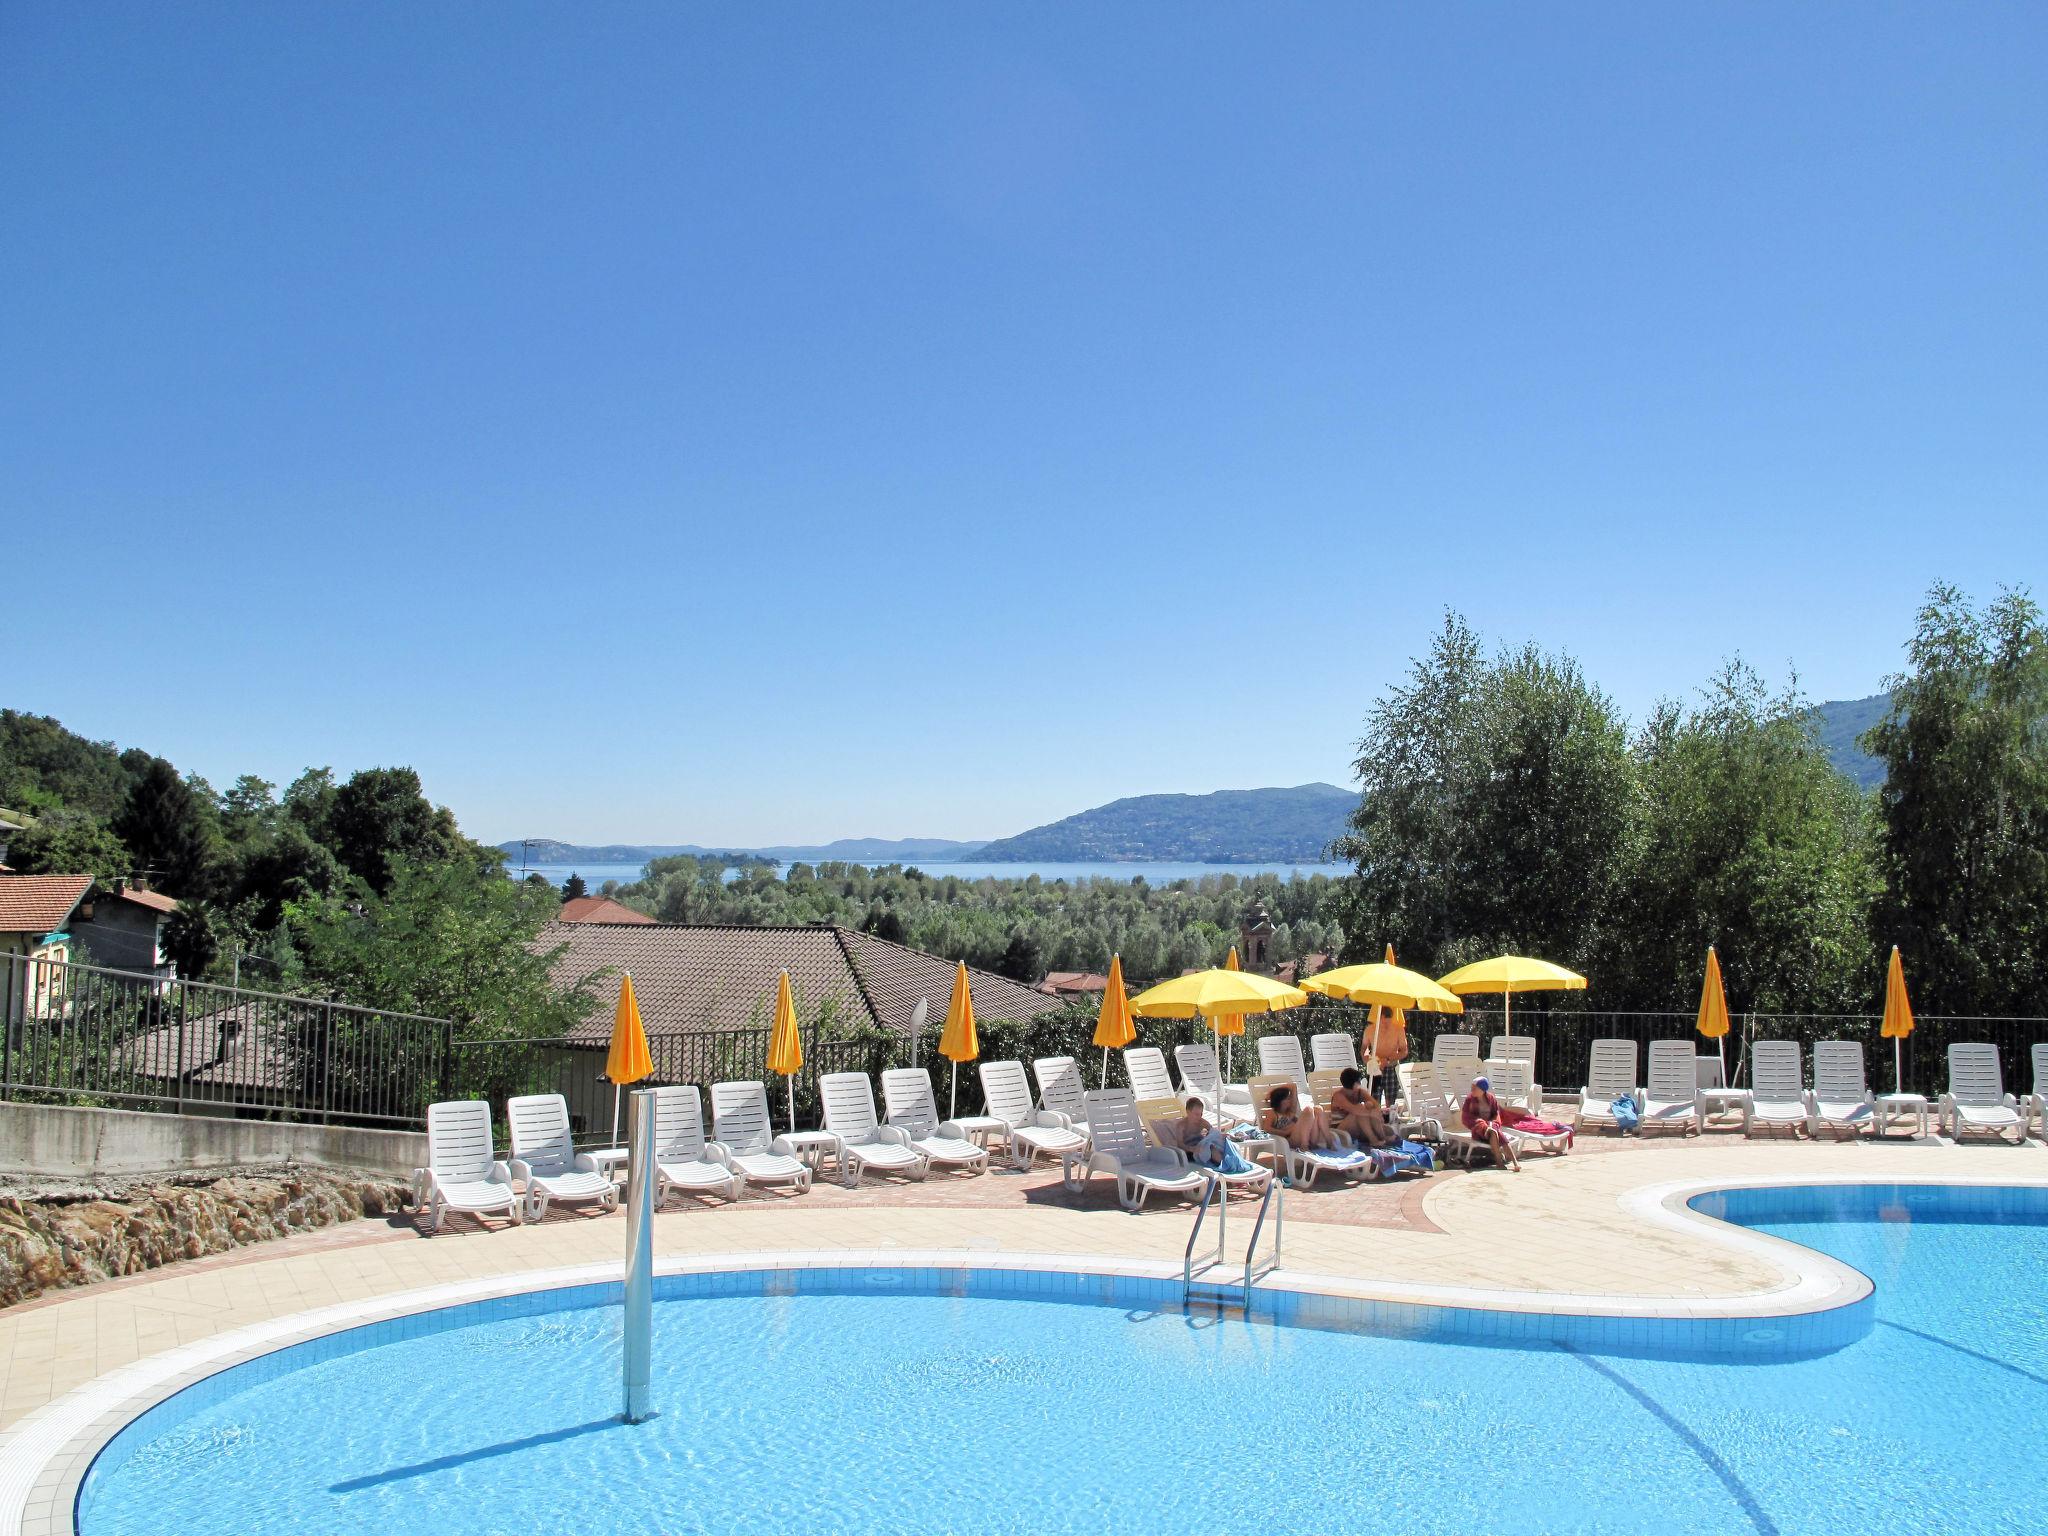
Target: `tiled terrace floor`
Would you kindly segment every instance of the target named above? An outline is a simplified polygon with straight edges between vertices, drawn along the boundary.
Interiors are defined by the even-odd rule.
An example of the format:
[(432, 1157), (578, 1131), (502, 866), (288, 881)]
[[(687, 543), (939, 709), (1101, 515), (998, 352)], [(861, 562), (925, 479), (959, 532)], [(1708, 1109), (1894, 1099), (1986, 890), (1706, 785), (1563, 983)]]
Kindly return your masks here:
[[(1413, 1287), (1461, 1287), (1685, 1301), (1766, 1293), (1786, 1284), (1786, 1274), (1763, 1257), (1640, 1219), (1622, 1207), (1627, 1192), (1681, 1179), (2048, 1180), (2048, 1148), (1912, 1142), (1819, 1145), (1715, 1135), (1641, 1142), (1589, 1137), (1567, 1158), (1528, 1157), (1524, 1172), (1447, 1173), (1401, 1186), (1323, 1187), (1288, 1197), (1285, 1269), (1389, 1297), (1416, 1296)], [(0, 1428), (100, 1374), (172, 1346), (315, 1307), (394, 1294), (436, 1284), (621, 1259), (624, 1219), (562, 1211), (534, 1228), (483, 1230), (458, 1217), (440, 1237), (423, 1237), (407, 1219), (368, 1221), (70, 1292), (0, 1313)], [(657, 1255), (853, 1249), (969, 1250), (1179, 1260), (1191, 1230), (1192, 1208), (1158, 1203), (1139, 1216), (1118, 1210), (1105, 1179), (1080, 1196), (1063, 1190), (1055, 1169), (843, 1190), (824, 1182), (802, 1198), (754, 1194), (736, 1208), (676, 1200), (656, 1221)], [(1249, 1223), (1232, 1229), (1234, 1249), (1249, 1235)]]

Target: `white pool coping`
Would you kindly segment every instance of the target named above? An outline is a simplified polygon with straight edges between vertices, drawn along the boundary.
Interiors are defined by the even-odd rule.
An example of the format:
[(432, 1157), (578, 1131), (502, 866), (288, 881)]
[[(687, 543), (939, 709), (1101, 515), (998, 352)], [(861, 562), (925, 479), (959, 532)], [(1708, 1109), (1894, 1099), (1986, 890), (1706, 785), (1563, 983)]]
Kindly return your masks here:
[[(623, 1261), (528, 1271), (444, 1284), (269, 1319), (161, 1352), (88, 1381), (0, 1433), (0, 1536), (75, 1536), (73, 1513), (82, 1479), (104, 1445), (137, 1416), (199, 1380), (273, 1351), (341, 1331), (445, 1307), (534, 1291), (622, 1280)], [(1823, 1253), (1697, 1213), (1687, 1203), (1700, 1195), (1737, 1189), (1886, 1185), (2048, 1188), (2048, 1177), (1893, 1175), (1819, 1178), (1783, 1173), (1664, 1181), (1621, 1194), (1622, 1211), (1645, 1222), (1762, 1258), (1786, 1278), (1769, 1290), (1713, 1297), (1493, 1289), (1351, 1278), (1276, 1269), (1260, 1279), (1260, 1289), (1418, 1306), (1577, 1316), (1700, 1320), (1799, 1316), (1855, 1303), (1871, 1293), (1873, 1285), (1861, 1272)], [(1178, 1281), (1179, 1263), (1122, 1257), (974, 1249), (837, 1249), (749, 1251), (665, 1256), (655, 1262), (657, 1275), (773, 1270), (895, 1268), (1075, 1273)]]

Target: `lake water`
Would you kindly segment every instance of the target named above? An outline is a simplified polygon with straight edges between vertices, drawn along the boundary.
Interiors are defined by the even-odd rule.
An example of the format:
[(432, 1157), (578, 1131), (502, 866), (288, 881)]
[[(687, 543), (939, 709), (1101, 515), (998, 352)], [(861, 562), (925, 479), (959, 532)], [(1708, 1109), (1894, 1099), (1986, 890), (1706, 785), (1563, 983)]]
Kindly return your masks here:
[[(1258, 874), (1274, 874), (1284, 879), (1319, 873), (1335, 877), (1351, 873), (1349, 864), (1315, 863), (1290, 866), (1157, 861), (1135, 862), (1104, 862), (1068, 863), (920, 863), (916, 866), (935, 877), (1022, 879), (1035, 874), (1047, 882), (1062, 879), (1072, 882), (1095, 877), (1127, 882), (1140, 876), (1154, 886), (1211, 875), (1234, 875), (1241, 879)], [(628, 883), (639, 879), (643, 866), (632, 864), (591, 864), (583, 865), (531, 865), (528, 869), (560, 887), (572, 873), (581, 875), (594, 894), (608, 879)], [(507, 867), (516, 878), (521, 872), (516, 861)], [(884, 861), (856, 861), (875, 868)], [(787, 864), (778, 866), (778, 874), (787, 874)]]

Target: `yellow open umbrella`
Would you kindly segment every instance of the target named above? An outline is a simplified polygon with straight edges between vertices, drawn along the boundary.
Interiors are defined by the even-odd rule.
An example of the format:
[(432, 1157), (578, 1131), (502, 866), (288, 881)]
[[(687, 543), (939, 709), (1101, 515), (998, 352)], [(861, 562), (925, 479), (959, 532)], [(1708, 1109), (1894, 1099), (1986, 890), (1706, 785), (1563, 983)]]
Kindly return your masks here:
[(1511, 1012), (1512, 996), (1518, 992), (1553, 990), (1584, 990), (1588, 984), (1585, 977), (1547, 961), (1512, 955), (1503, 955), (1468, 965), (1438, 979), (1438, 984), (1449, 991), (1461, 995), (1502, 993), (1504, 1001), (1503, 1034), (1512, 1034)]
[(1903, 1093), (1902, 1058), (1902, 1041), (1913, 1033), (1915, 1021), (1910, 1006), (1899, 947), (1894, 944), (1889, 958), (1885, 1006), (1881, 1027), (1881, 1038), (1893, 1039), (1895, 1056), (1895, 1092)]
[(1461, 1013), (1465, 1006), (1460, 998), (1426, 976), (1386, 961), (1337, 968), (1306, 979), (1301, 984), (1305, 990), (1340, 1000), (1400, 1010), (1410, 1008), (1439, 1013)]
[(1128, 1000), (1119, 956), (1113, 954), (1111, 966), (1092, 1043), (1103, 1049), (1102, 1083), (1106, 1088), (1107, 1056), (1110, 1049), (1122, 1049), (1136, 1039), (1136, 1030)]
[(791, 1132), (795, 1132), (794, 1109), (794, 1076), (801, 1070), (804, 1059), (789, 974), (785, 969), (780, 977), (771, 1038), (766, 1065), (768, 1071), (786, 1077)]
[(952, 1063), (952, 1080), (949, 1119), (957, 1118), (957, 1080), (959, 1063), (976, 1059), (978, 1055), (978, 1038), (971, 1000), (967, 967), (963, 961), (958, 962), (946, 1021), (939, 1046), (939, 1053)]
[(1239, 1014), (1278, 1011), (1303, 1005), (1309, 1000), (1307, 994), (1297, 987), (1253, 973), (1214, 968), (1163, 981), (1130, 1000), (1131, 1013), (1144, 1017), (1213, 1018), (1229, 1013)]
[(1724, 1041), (1730, 1027), (1720, 966), (1715, 948), (1709, 945), (1705, 976), (1697, 1020), (1697, 1030), (1700, 1035), (1715, 1041), (1725, 1081), (1725, 1064)]
[[(1241, 1013), (1215, 1016), (1211, 1021), (1213, 1035), (1219, 1038), (1238, 1037), (1244, 1034), (1244, 1017)], [(1224, 969), (1235, 972), (1241, 969), (1236, 948), (1233, 944), (1228, 951)], [(1228, 1061), (1223, 1064), (1223, 1075), (1227, 1081), (1230, 1074)]]
[(629, 973), (623, 976), (615, 1012), (615, 1020), (606, 1058), (605, 1075), (615, 1088), (613, 1144), (617, 1143), (622, 1087), (651, 1076), (653, 1069), (648, 1044)]

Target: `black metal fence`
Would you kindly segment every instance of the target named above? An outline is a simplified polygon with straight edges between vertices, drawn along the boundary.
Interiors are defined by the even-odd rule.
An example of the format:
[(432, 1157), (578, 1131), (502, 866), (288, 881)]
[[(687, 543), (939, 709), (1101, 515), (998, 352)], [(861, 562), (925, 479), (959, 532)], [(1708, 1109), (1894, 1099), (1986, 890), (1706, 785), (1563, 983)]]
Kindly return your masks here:
[(258, 1114), (266, 1117), (386, 1126), (419, 1124), (428, 1104), (449, 1088), (451, 1024), (444, 1020), (16, 954), (0, 957), (0, 1097), (21, 1101), (164, 1110)]
[[(1881, 1014), (1732, 1014), (1730, 1032), (1721, 1043), (1729, 1086), (1747, 1085), (1748, 1046), (1756, 1040), (1796, 1039), (1807, 1052), (1819, 1040), (1854, 1040), (1864, 1045), (1866, 1073), (1873, 1092), (1891, 1092), (1903, 1078), (1903, 1091), (1920, 1093), (1932, 1100), (1947, 1089), (1947, 1046), (1960, 1042), (1988, 1042), (1998, 1046), (2006, 1091), (2025, 1093), (2033, 1088), (2031, 1045), (2048, 1042), (2048, 1017), (1921, 1017), (1898, 1051), (1895, 1070), (1893, 1042), (1880, 1038)], [(1697, 1035), (1695, 1014), (1525, 1008), (1518, 1004), (1512, 1011), (1513, 1033), (1537, 1039), (1537, 1077), (1547, 1090), (1571, 1093), (1585, 1084), (1592, 1041), (1599, 1039), (1633, 1039), (1644, 1061), (1651, 1040), (1690, 1039), (1700, 1055), (1716, 1055), (1715, 1043)], [(1482, 1050), (1505, 1026), (1502, 1010), (1468, 1007), (1463, 1015), (1409, 1014), (1408, 1027), (1414, 1058), (1428, 1060), (1438, 1033), (1478, 1034)]]

